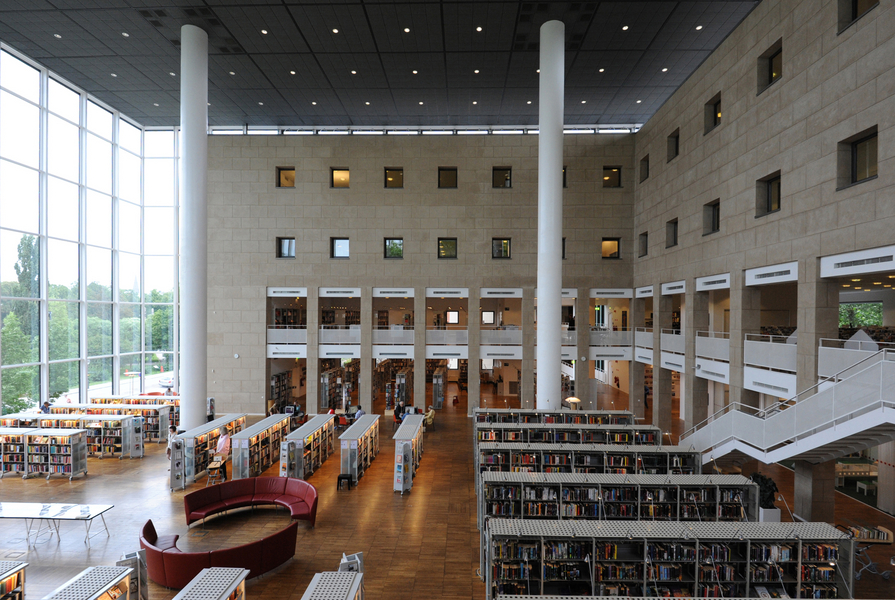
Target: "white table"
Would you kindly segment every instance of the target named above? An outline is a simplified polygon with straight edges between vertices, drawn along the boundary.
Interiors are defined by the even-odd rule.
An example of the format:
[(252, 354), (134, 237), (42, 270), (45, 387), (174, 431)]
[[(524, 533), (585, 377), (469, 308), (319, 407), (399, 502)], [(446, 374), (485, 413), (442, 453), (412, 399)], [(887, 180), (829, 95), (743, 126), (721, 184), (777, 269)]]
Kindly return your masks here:
[[(82, 521), (85, 525), (85, 536), (84, 541), (89, 547), (91, 538), (105, 531), (108, 537), (109, 533), (104, 517), (104, 513), (112, 509), (114, 505), (43, 504), (39, 503), (0, 502), (0, 519), (21, 519), (25, 521), (26, 531), (26, 539), (28, 546), (32, 546), (32, 530), (35, 544), (40, 536), (46, 533), (51, 537), (55, 532), (57, 539), (61, 539), (59, 535), (59, 521)], [(103, 530), (91, 532), (92, 523), (96, 517), (100, 517), (103, 525)], [(38, 521), (38, 528), (34, 530), (34, 521)]]

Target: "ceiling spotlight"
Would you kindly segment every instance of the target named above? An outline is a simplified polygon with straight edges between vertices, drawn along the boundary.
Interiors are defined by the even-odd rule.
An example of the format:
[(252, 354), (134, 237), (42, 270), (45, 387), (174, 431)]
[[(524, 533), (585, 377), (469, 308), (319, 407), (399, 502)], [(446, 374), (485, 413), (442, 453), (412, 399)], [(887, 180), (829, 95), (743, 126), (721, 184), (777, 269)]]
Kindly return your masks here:
[(602, 73), (606, 70), (604, 68), (600, 68), (598, 71), (598, 72)]
[(236, 73), (234, 71), (230, 71), (229, 73), (231, 76), (235, 76)]
[(586, 100), (582, 100), (581, 103), (582, 104), (586, 104)]
[(625, 31), (626, 31), (630, 28), (626, 25), (624, 26), (622, 26), (622, 30)]
[(370, 104), (370, 102), (365, 102), (365, 105), (369, 106)]
[(312, 101), (311, 104), (315, 106), (317, 105), (317, 102), (316, 101)]
[(404, 32), (407, 33), (411, 32), (410, 31), (410, 28), (404, 28)]
[(268, 32), (266, 29), (261, 29), (261, 33), (265, 35), (269, 33)]
[(262, 102), (258, 102), (259, 107), (260, 106), (262, 106), (265, 104)]
[(415, 75), (419, 73), (418, 72), (417, 70), (413, 70), (412, 73), (413, 74)]
[(535, 71), (539, 74), (540, 73), (540, 69), (538, 69)]
[(843, 287), (846, 288), (850, 287), (850, 284), (843, 284), (842, 288)]
[(339, 33), (339, 30), (337, 28), (333, 28), (332, 31), (332, 33), (337, 34)]
[(153, 103), (153, 106), (157, 107), (160, 105), (157, 103)]
[(419, 105), (423, 105), (424, 103), (425, 102), (421, 101), (420, 100)]
[(116, 78), (117, 78), (117, 74), (115, 73), (111, 73), (111, 77)]
[(531, 101), (527, 101), (528, 106), (529, 105), (533, 103)]
[(636, 104), (637, 102), (638, 104), (642, 102), (641, 100), (636, 100)]
[(667, 68), (663, 68), (662, 71), (663, 72), (667, 72), (668, 70)]
[(291, 75), (295, 75), (296, 73), (296, 71), (292, 70), (290, 72)]
[(354, 70), (352, 70), (351, 73), (352, 75), (356, 75), (357, 72)]
[(860, 281), (859, 277), (858, 279), (851, 279), (852, 282), (860, 282)]
[(475, 71), (474, 69), (474, 74), (479, 74), (480, 71), (477, 68)]
[(477, 101), (473, 101), (472, 103), (473, 105), (477, 105)]
[(126, 38), (130, 37), (129, 36), (129, 33), (125, 32), (122, 32), (121, 35)]
[(63, 37), (59, 34), (54, 34), (54, 37), (58, 39), (60, 39)]
[(695, 29), (698, 31), (702, 30), (703, 26), (701, 25), (697, 25)]
[(174, 77), (177, 75), (173, 72), (169, 72), (169, 75), (173, 77)]
[(476, 26), (476, 31), (479, 32), (480, 32), (484, 29), (480, 26), (478, 26), (477, 28)]

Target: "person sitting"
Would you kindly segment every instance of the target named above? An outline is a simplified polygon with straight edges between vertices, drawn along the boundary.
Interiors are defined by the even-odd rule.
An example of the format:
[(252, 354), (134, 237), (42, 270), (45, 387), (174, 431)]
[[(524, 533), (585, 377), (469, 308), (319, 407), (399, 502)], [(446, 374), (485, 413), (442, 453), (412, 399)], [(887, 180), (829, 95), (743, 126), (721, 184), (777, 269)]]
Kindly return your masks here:
[(366, 414), (364, 410), (363, 410), (361, 406), (358, 406), (358, 410), (354, 413), (354, 417), (352, 417), (356, 420), (365, 415)]
[(40, 410), (41, 414), (50, 414), (51, 412), (50, 407), (50, 403), (47, 401), (45, 401), (42, 406)]

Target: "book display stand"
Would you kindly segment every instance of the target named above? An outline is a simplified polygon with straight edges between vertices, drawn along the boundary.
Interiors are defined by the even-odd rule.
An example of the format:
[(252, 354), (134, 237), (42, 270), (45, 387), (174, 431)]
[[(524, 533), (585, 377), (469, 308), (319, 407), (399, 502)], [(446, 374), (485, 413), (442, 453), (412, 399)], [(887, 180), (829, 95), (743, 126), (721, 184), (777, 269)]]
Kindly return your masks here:
[(310, 584), (300, 600), (363, 600), (364, 594), (363, 573), (342, 571), (340, 572), (325, 572), (315, 574)]
[(474, 412), (475, 423), (557, 423), (580, 424), (629, 425), (634, 425), (634, 415), (629, 411), (604, 410), (582, 411), (558, 410), (522, 409), (487, 409), (477, 408)]
[(25, 456), (27, 467), (23, 479), (39, 475), (46, 475), (47, 480), (53, 475), (60, 475), (67, 476), (71, 480), (75, 475), (87, 473), (86, 456), (87, 452), (86, 445), (87, 432), (83, 429), (36, 429), (25, 434)]
[(363, 415), (339, 437), (341, 452), (341, 474), (350, 476), (353, 484), (357, 483), (379, 452), (379, 415)]
[(77, 429), (85, 429), (87, 433), (87, 453), (101, 458), (108, 456), (116, 456), (120, 459), (126, 455), (131, 458), (141, 458), (143, 454), (142, 439), (139, 444), (139, 448), (136, 452), (133, 436), (135, 429), (134, 420), (143, 418), (126, 415), (108, 415), (53, 414), (42, 415), (38, 421), (39, 426), (44, 429), (62, 428)]
[(241, 568), (226, 568), (216, 567), (202, 569), (194, 579), (175, 596), (173, 600), (242, 600), (246, 599), (245, 588), (245, 581), (251, 571)]
[(138, 600), (131, 598), (129, 582), (132, 568), (120, 567), (98, 566), (100, 567), (90, 567), (44, 598), (46, 600)]
[(195, 482), (196, 478), (205, 472), (210, 461), (216, 449), (220, 435), (228, 428), (231, 432), (231, 448), (234, 447), (232, 436), (244, 429), (247, 415), (243, 413), (233, 413), (221, 417), (191, 430), (178, 434), (177, 439), (183, 443), (183, 478), (171, 487), (181, 487)]
[(233, 480), (259, 476), (280, 457), (280, 443), (290, 431), (291, 421), (291, 415), (273, 415), (231, 436), (231, 442), (233, 469)]
[(523, 424), (505, 423), (475, 423), (475, 442), (568, 443), (647, 445), (662, 445), (662, 432), (658, 427), (651, 425), (615, 425), (548, 423), (527, 423)]
[(315, 472), (334, 451), (335, 447), (335, 415), (316, 415), (299, 428), (288, 435), (280, 447), (280, 476), (294, 478), (305, 479)]
[(175, 427), (179, 427), (180, 421), (180, 410), (181, 396), (126, 396), (120, 395), (118, 396), (105, 396), (90, 398), (89, 402), (96, 404), (130, 404), (153, 405), (167, 405), (172, 406), (170, 417), (170, 421)]
[(57, 404), (51, 406), (51, 414), (76, 414), (80, 413), (91, 415), (123, 415), (142, 416), (144, 420), (144, 439), (156, 441), (157, 443), (166, 442), (170, 421), (171, 406), (167, 405), (141, 404), (96, 404), (92, 403), (78, 404)]
[(24, 600), (25, 588), (25, 569), (29, 564), (25, 562), (13, 561), (0, 561), (0, 597), (4, 600)]
[(0, 478), (9, 473), (24, 475), (26, 471), (26, 434), (37, 430), (34, 428), (0, 427)]
[(416, 470), (418, 469), (423, 451), (423, 427), (425, 419), (424, 415), (413, 414), (405, 416), (401, 425), (393, 437), (395, 444), (395, 464), (393, 490), (401, 492), (408, 491), (412, 488)]

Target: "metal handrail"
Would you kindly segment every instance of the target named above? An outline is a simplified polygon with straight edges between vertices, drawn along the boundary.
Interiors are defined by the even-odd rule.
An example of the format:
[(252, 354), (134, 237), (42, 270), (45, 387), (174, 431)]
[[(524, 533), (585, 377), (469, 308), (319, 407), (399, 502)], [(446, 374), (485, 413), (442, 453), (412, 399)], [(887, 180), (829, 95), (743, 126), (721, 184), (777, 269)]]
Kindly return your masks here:
[(883, 349), (865, 358), (835, 374), (823, 379), (817, 384), (803, 391), (788, 399), (779, 401), (764, 409), (754, 407), (737, 402), (728, 405), (717, 411), (704, 420), (682, 433), (681, 439), (685, 438), (706, 426), (724, 414), (731, 412), (731, 407), (740, 406), (748, 410), (736, 409), (742, 412), (752, 412), (754, 416), (764, 419), (798, 403), (800, 398), (810, 392), (809, 397), (814, 395), (820, 386), (830, 383), (838, 383), (846, 378), (840, 376), (845, 372), (850, 371), (863, 364), (874, 359), (878, 362), (895, 359), (890, 359), (887, 355), (891, 354), (895, 357), (895, 351), (888, 349)]
[[(376, 326), (375, 330), (384, 331), (402, 331), (413, 330), (415, 326), (411, 325), (395, 324), (386, 326), (380, 325)], [(402, 329), (396, 329), (400, 327)]]
[(634, 332), (638, 332), (653, 333), (653, 328), (649, 327), (636, 327)]
[(697, 337), (705, 337), (715, 339), (730, 339), (730, 332), (705, 331), (697, 331)]
[(747, 333), (745, 336), (745, 341), (751, 341), (769, 343), (778, 343), (796, 345), (796, 341), (789, 342), (790, 336), (785, 336), (762, 334)]
[(596, 332), (604, 332), (608, 333), (615, 332), (624, 332), (633, 331), (633, 328), (625, 327), (611, 328), (603, 326), (591, 326), (589, 331)]
[(678, 335), (682, 335), (682, 330), (678, 329), (661, 329), (660, 332), (662, 334)]
[[(829, 338), (824, 338), (819, 341), (819, 347), (829, 348), (848, 349), (843, 346), (848, 343), (853, 344), (858, 344), (857, 351), (874, 352), (884, 349), (891, 349), (895, 350), (895, 342), (881, 342), (873, 340), (848, 340)], [(860, 347), (865, 344), (873, 344), (878, 347), (870, 351), (870, 349), (866, 350)]]
[(274, 323), (272, 324), (268, 324), (268, 329), (307, 329), (307, 324), (301, 325), (292, 325), (278, 324)]

